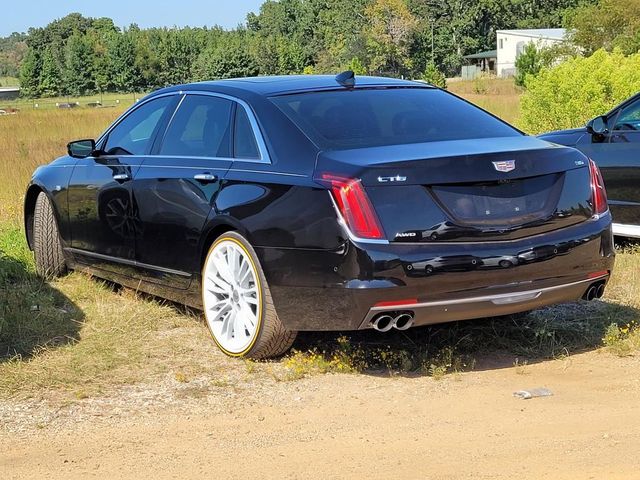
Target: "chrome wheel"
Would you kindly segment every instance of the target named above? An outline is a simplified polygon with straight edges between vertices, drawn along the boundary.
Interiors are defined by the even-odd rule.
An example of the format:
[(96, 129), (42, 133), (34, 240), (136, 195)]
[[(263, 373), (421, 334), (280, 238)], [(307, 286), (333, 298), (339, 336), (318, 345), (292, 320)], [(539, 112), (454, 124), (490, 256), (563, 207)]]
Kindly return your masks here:
[(215, 243), (209, 253), (203, 269), (203, 299), (206, 321), (217, 344), (228, 354), (241, 355), (250, 349), (254, 344), (260, 325), (262, 303), (261, 290), (255, 265), (245, 247), (235, 240), (228, 237)]

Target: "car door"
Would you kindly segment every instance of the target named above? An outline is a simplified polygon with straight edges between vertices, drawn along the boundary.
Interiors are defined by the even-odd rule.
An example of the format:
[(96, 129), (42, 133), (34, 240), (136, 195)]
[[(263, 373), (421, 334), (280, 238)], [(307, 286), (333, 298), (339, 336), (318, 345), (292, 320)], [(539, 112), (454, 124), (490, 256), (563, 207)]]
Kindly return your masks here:
[(640, 98), (612, 112), (607, 119), (609, 130), (607, 134), (599, 136), (595, 134), (586, 138), (587, 144), (578, 147), (599, 165), (604, 179), (614, 223), (614, 232), (623, 234), (622, 230), (629, 229), (635, 231), (635, 235), (640, 235)]
[(127, 113), (99, 140), (96, 150), (98, 154), (79, 160), (72, 174), (69, 187), (69, 210), (72, 251), (77, 261), (102, 269), (133, 276), (135, 257), (135, 240), (139, 227), (139, 221), (135, 205), (132, 201), (131, 190), (132, 182), (146, 154), (150, 152), (155, 136), (171, 110), (175, 96), (162, 96), (142, 103)]
[(203, 227), (211, 211), (214, 200), (226, 172), (231, 164), (231, 125), (235, 101), (220, 95), (187, 93), (183, 97), (162, 138), (158, 138), (151, 155), (144, 160), (134, 183), (133, 194), (140, 224), (136, 240), (136, 260), (139, 271), (147, 281), (183, 289), (189, 286), (194, 272), (199, 272), (201, 260), (200, 239)]

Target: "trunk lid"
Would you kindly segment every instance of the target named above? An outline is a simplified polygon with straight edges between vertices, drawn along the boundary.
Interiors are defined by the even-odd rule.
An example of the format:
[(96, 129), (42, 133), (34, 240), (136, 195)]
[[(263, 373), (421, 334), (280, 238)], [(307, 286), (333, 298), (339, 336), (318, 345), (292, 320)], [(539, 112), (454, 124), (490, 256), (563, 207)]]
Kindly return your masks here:
[(591, 192), (588, 159), (576, 150), (551, 144), (530, 136), (450, 141), (321, 152), (315, 171), (336, 173), (360, 179), (379, 217), (387, 239), (391, 241), (418, 242), (503, 240), (538, 234), (579, 223), (591, 217)]

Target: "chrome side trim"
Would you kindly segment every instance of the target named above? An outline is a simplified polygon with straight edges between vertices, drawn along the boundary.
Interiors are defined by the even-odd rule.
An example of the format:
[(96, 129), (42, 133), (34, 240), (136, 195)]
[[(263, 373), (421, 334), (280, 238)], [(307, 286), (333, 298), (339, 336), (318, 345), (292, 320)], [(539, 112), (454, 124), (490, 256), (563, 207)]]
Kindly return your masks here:
[(398, 310), (410, 310), (427, 307), (433, 307), (474, 303), (478, 303), (490, 301), (496, 305), (500, 305), (518, 303), (533, 300), (548, 292), (567, 288), (585, 283), (593, 283), (608, 277), (608, 275), (603, 275), (598, 277), (590, 278), (571, 283), (527, 291), (492, 295), (464, 298), (460, 299), (426, 302), (412, 304), (372, 307), (369, 312), (374, 312)]
[[(169, 166), (165, 165), (160, 165), (148, 164), (144, 163), (139, 166), (141, 168), (162, 168), (175, 169), (198, 170), (206, 169), (209, 170), (218, 170), (227, 172), (228, 168), (218, 167), (204, 164), (199, 166), (193, 166), (171, 165)], [(202, 159), (199, 157), (177, 157), (183, 159)], [(150, 158), (156, 158), (158, 157), (150, 156)], [(161, 158), (169, 158), (164, 156)]]
[(293, 173), (281, 172), (277, 172), (265, 170), (259, 170), (239, 169), (231, 168), (230, 171), (236, 172), (253, 173), (262, 174), (277, 175), (297, 177), (301, 177), (305, 178), (309, 176), (308, 175)]
[(116, 263), (142, 268), (154, 270), (159, 272), (181, 276), (189, 278), (193, 276), (191, 274), (184, 272), (163, 267), (156, 266), (135, 261), (92, 252), (85, 250), (71, 247), (67, 247), (63, 249), (73, 254), (82, 255)]
[(612, 226), (613, 234), (618, 236), (629, 237), (640, 238), (640, 225), (631, 225), (627, 224), (613, 223)]

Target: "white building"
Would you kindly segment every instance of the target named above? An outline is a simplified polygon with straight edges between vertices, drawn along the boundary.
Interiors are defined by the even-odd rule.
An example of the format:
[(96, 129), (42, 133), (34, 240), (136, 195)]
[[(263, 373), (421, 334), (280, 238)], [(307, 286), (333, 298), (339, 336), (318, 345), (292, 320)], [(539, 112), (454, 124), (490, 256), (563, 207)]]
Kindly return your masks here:
[(511, 30), (499, 30), (496, 32), (497, 36), (497, 57), (496, 74), (500, 77), (515, 76), (515, 64), (517, 56), (523, 51), (525, 46), (529, 43), (533, 43), (539, 48), (548, 47), (561, 42), (565, 41), (566, 30), (561, 28), (556, 28), (552, 29), (533, 29)]

